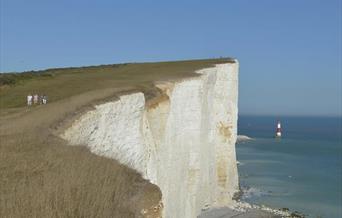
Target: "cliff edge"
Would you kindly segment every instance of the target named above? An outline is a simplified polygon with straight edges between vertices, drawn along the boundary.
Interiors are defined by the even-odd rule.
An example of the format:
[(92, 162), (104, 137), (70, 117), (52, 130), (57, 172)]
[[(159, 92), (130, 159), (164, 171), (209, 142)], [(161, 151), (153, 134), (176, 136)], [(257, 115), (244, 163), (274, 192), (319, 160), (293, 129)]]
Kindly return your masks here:
[(199, 215), (202, 209), (211, 206), (223, 206), (231, 204), (233, 195), (238, 189), (238, 177), (236, 163), (235, 144), (237, 136), (237, 124), (238, 74), (238, 62), (218, 64), (213, 67), (196, 71), (199, 76), (172, 82), (156, 82), (155, 85), (160, 89), (162, 94), (147, 101), (142, 91), (121, 95), (118, 100), (109, 101), (98, 105), (92, 110), (85, 113), (72, 123), (60, 136), (73, 145), (87, 145), (91, 151), (97, 154), (115, 159), (141, 173), (144, 177), (160, 187), (162, 194), (163, 217), (195, 217)]

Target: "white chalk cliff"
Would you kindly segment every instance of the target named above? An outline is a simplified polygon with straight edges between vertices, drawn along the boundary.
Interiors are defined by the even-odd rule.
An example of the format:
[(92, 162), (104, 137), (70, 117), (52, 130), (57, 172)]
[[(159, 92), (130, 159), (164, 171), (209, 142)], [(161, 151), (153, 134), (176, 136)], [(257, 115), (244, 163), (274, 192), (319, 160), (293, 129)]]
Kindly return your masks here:
[(202, 209), (209, 206), (225, 206), (231, 204), (233, 195), (238, 189), (238, 176), (236, 162), (235, 145), (237, 134), (237, 124), (238, 74), (238, 62), (235, 63), (218, 64), (214, 67), (197, 71), (198, 77), (189, 78), (174, 82), (161, 82), (156, 85), (164, 92), (163, 96), (151, 103), (146, 101), (143, 93), (137, 93), (122, 95), (119, 100), (100, 104), (93, 110), (87, 112), (74, 122), (61, 136), (73, 145), (87, 145), (91, 151), (97, 154), (112, 158), (140, 172), (144, 177), (160, 187), (162, 192), (163, 212), (163, 217), (190, 218), (198, 216)]

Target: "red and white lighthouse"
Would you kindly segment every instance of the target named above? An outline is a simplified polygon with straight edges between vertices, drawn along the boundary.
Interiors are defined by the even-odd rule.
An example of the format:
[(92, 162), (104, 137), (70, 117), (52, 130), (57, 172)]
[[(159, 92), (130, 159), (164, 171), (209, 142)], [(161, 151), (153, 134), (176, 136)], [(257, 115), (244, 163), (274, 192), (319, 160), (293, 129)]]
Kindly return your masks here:
[(281, 137), (281, 125), (280, 121), (278, 121), (277, 126), (276, 133), (276, 137)]

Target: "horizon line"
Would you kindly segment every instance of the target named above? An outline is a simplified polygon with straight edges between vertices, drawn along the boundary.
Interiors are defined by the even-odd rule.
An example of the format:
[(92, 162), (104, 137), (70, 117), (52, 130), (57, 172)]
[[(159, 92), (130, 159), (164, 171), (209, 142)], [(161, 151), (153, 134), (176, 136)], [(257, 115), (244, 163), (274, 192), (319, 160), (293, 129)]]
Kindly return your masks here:
[(338, 115), (339, 114), (333, 115), (326, 115), (322, 114), (312, 115), (296, 114), (277, 114), (279, 115), (271, 114), (251, 114), (241, 113), (243, 114), (238, 114), (238, 116), (256, 116), (263, 117), (261, 116), (276, 117), (320, 117), (329, 118), (327, 117), (334, 118), (342, 118), (342, 114)]

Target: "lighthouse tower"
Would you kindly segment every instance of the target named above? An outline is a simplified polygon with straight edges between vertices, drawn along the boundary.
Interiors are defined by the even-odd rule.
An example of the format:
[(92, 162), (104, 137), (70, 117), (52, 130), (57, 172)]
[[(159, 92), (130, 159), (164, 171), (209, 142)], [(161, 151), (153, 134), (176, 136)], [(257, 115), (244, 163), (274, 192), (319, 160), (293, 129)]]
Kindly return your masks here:
[(277, 126), (276, 133), (276, 137), (281, 137), (281, 125), (280, 121), (278, 121)]

